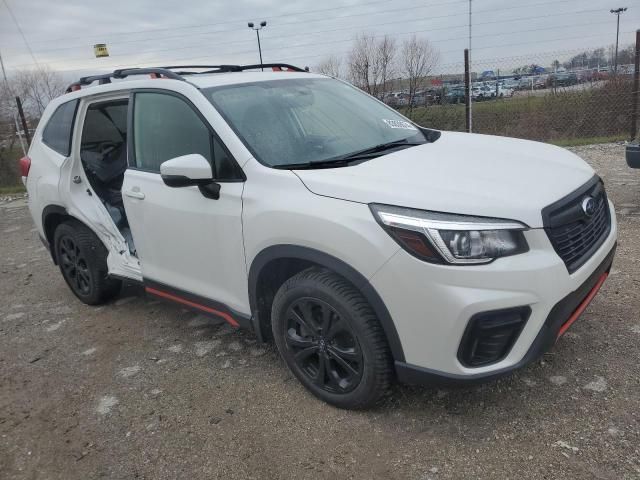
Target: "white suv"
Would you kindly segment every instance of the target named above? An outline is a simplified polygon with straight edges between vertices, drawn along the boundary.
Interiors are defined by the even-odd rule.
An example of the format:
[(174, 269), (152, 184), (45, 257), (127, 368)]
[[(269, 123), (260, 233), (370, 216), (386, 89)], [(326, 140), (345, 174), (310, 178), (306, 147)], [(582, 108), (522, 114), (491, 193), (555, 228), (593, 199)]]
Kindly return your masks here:
[(382, 397), (394, 379), (410, 383), (489, 380), (538, 359), (579, 316), (605, 280), (613, 260), (617, 232), (615, 216), (600, 179), (584, 161), (566, 150), (545, 144), (500, 137), (437, 131), (420, 127), (376, 99), (343, 82), (286, 65), (254, 66), (174, 67), (124, 70), (82, 79), (46, 108), (27, 157), (21, 160), (33, 219), (69, 287), (82, 302), (95, 305), (117, 296), (122, 280), (140, 282), (149, 293), (222, 318), (233, 326), (251, 328), (260, 340), (274, 340), (286, 364), (305, 387), (323, 400), (344, 408), (364, 408)]

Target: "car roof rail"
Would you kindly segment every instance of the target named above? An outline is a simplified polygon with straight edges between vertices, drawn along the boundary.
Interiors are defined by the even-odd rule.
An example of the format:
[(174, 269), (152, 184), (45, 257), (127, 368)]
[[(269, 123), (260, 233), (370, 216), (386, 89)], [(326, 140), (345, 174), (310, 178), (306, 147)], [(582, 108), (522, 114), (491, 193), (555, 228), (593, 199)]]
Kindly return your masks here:
[(237, 65), (224, 64), (226, 65), (190, 65), (168, 66), (162, 68), (170, 70), (189, 69), (204, 69), (204, 71), (197, 72), (189, 71), (183, 71), (175, 72), (181, 75), (208, 74), (213, 73), (218, 73), (241, 72), (247, 70), (270, 68), (274, 71), (282, 71), (309, 72), (308, 68), (304, 69), (293, 65), (282, 63), (267, 63), (265, 64)]
[(67, 93), (81, 89), (82, 86), (88, 86), (97, 80), (100, 85), (111, 83), (111, 79), (122, 79), (134, 75), (147, 75), (156, 76), (153, 78), (158, 78), (162, 77), (184, 81), (186, 80), (180, 75), (168, 69), (152, 67), (143, 67), (141, 68), (136, 68), (118, 69), (113, 72), (104, 74), (81, 77), (78, 81), (71, 84), (66, 89), (65, 93)]
[[(266, 64), (238, 65), (189, 65), (158, 67), (147, 67), (120, 69), (114, 71), (110, 73), (81, 77), (78, 81), (71, 84), (67, 87), (65, 93), (69, 93), (80, 89), (84, 86), (88, 86), (97, 81), (99, 85), (111, 83), (111, 79), (122, 79), (134, 75), (149, 75), (153, 78), (165, 78), (183, 81), (186, 81), (184, 76), (203, 74), (239, 72), (247, 70), (270, 68), (275, 71), (309, 72), (308, 67), (302, 68), (283, 63), (270, 63)], [(204, 69), (204, 71), (186, 71), (183, 69)]]

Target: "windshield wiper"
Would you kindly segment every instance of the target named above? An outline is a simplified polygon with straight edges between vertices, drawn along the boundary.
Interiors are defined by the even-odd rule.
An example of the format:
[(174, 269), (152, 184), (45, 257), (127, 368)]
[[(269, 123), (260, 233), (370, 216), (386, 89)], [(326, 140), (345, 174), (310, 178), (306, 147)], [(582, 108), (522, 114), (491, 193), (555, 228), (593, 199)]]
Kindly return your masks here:
[(394, 148), (406, 146), (415, 146), (424, 144), (426, 142), (409, 142), (406, 138), (404, 139), (388, 142), (364, 149), (342, 156), (335, 158), (342, 160), (353, 160), (375, 156), (380, 153)]
[(279, 169), (305, 169), (328, 168), (334, 168), (347, 166), (351, 164), (350, 160), (335, 159), (328, 159), (326, 160), (319, 160), (307, 162), (287, 164), (277, 164), (272, 166), (272, 168)]
[(426, 142), (410, 142), (406, 139), (402, 139), (381, 144), (344, 155), (327, 159), (300, 163), (272, 165), (272, 168), (281, 169), (305, 169), (328, 168), (335, 168), (348, 166), (357, 163), (361, 160), (374, 158), (381, 155), (379, 153), (399, 147), (423, 145)]

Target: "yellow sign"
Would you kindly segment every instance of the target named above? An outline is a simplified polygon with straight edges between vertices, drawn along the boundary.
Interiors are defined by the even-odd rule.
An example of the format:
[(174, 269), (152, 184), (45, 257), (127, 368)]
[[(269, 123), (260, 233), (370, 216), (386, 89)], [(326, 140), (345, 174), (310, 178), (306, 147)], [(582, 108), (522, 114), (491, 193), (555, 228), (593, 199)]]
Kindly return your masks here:
[(108, 50), (106, 44), (95, 44), (94, 47), (94, 53), (96, 57), (97, 58), (104, 57), (108, 57), (109, 55)]

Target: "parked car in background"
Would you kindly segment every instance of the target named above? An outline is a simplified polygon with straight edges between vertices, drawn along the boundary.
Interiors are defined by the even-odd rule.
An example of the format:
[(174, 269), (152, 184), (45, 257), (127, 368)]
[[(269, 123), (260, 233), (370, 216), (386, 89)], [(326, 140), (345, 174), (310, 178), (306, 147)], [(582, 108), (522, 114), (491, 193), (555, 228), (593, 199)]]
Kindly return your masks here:
[(501, 98), (508, 97), (512, 97), (514, 93), (514, 89), (508, 87), (504, 85), (506, 84), (498, 84), (497, 87), (496, 91), (497, 93), (497, 97)]
[(609, 78), (610, 74), (610, 68), (608, 67), (601, 67), (593, 70), (593, 80), (605, 80)]
[(518, 90), (531, 90), (533, 89), (533, 85), (534, 77), (532, 76), (524, 76), (519, 79)]
[(444, 96), (445, 102), (450, 104), (465, 103), (465, 88), (461, 86), (457, 86), (447, 90)]
[(587, 82), (592, 81), (594, 77), (594, 73), (593, 70), (589, 69), (581, 69), (575, 71), (576, 76), (578, 81), (578, 83), (583, 83)]
[(549, 75), (547, 79), (547, 85), (550, 87), (564, 87), (574, 85), (578, 83), (578, 78), (575, 72), (564, 71), (560, 71)]
[(520, 82), (514, 78), (506, 78), (508, 79), (504, 79), (502, 83), (503, 87), (509, 89), (513, 90), (517, 90), (519, 88)]
[(541, 75), (534, 77), (532, 84), (534, 90), (535, 89), (543, 89), (547, 88), (548, 75)]
[(395, 108), (407, 106), (409, 102), (407, 94), (403, 92), (392, 92), (384, 95), (383, 102), (390, 106)]

